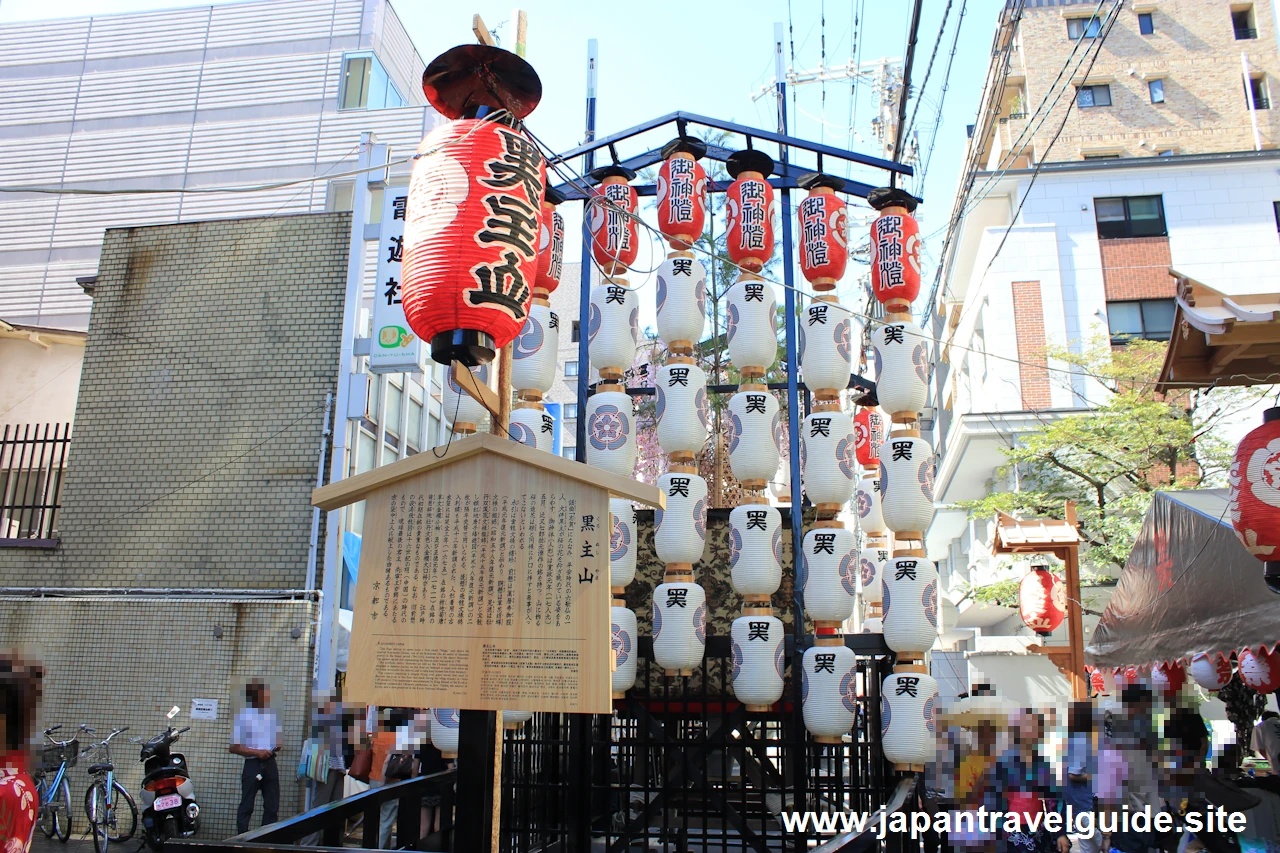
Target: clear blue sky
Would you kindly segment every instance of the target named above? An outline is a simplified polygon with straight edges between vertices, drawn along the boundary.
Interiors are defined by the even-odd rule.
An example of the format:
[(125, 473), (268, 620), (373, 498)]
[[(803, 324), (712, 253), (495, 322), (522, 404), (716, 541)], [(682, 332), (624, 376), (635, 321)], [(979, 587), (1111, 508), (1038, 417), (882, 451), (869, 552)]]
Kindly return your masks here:
[[(586, 41), (598, 39), (600, 58), (597, 129), (601, 136), (678, 109), (772, 129), (776, 115), (770, 100), (752, 101), (750, 94), (773, 79), (772, 45), (774, 21), (791, 21), (797, 68), (813, 69), (821, 62), (824, 11), (827, 65), (850, 60), (854, 14), (860, 15), (861, 61), (903, 55), (911, 4), (905, 0), (701, 0), (651, 0), (642, 4), (610, 4), (594, 0), (521, 0), (529, 16), (528, 56), (545, 85), (543, 103), (528, 121), (534, 132), (559, 151), (577, 144), (583, 134)], [(968, 6), (933, 156), (922, 193), (926, 201), (918, 213), (923, 233), (933, 232), (947, 221), (964, 149), (966, 125), (973, 122), (1001, 0), (952, 0), (950, 21), (916, 123), (924, 149), (928, 146), (954, 26), (962, 5)], [(791, 134), (878, 155), (880, 143), (871, 136), (868, 122), (878, 109), (868, 84), (859, 87), (855, 138), (848, 135), (852, 89), (848, 83), (827, 83), (824, 109), (822, 87), (815, 83), (799, 88)], [(391, 0), (425, 60), (458, 43), (471, 42), (471, 14), (479, 12), (506, 46), (511, 46), (509, 19), (515, 3)], [(0, 0), (0, 21), (27, 20), (208, 4), (163, 0)], [(925, 0), (913, 80), (921, 84), (947, 0)], [(618, 152), (625, 158), (642, 150), (639, 146)], [(871, 183), (877, 173), (861, 175)], [(936, 253), (940, 238), (929, 247)]]

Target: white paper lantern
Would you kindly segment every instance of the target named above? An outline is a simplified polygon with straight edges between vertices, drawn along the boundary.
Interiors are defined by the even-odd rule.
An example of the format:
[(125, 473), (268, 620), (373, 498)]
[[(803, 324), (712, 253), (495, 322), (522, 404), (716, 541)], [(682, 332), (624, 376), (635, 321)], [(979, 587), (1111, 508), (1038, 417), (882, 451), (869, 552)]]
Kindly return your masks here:
[(611, 644), (614, 655), (615, 668), (612, 673), (611, 686), (613, 694), (621, 694), (633, 687), (636, 679), (638, 650), (637, 640), (638, 635), (636, 614), (627, 607), (611, 606)]
[(767, 369), (774, 364), (777, 354), (777, 329), (776, 300), (771, 285), (757, 278), (743, 276), (729, 290), (727, 296), (726, 340), (732, 361), (739, 369), (751, 366)]
[(628, 478), (633, 477), (636, 459), (636, 443), (634, 410), (631, 398), (624, 391), (597, 392), (588, 399), (586, 415), (587, 421), (587, 445), (586, 458), (588, 464)]
[(548, 306), (533, 302), (524, 326), (513, 342), (511, 384), (516, 391), (533, 390), (546, 394), (555, 382), (559, 343), (559, 316)]
[(852, 419), (845, 412), (837, 411), (813, 412), (804, 419), (801, 432), (801, 452), (802, 480), (805, 492), (813, 504), (844, 504), (853, 498), (856, 485), (855, 439)]
[(769, 493), (783, 504), (789, 503), (791, 499), (790, 481), (791, 479), (790, 460), (783, 457), (773, 477), (768, 486)]
[(1225, 655), (1200, 653), (1195, 655), (1190, 662), (1190, 674), (1199, 686), (1208, 691), (1215, 692), (1222, 689), (1230, 682), (1233, 673), (1231, 661)]
[(868, 604), (881, 604), (883, 597), (882, 581), (887, 564), (891, 556), (891, 551), (887, 546), (863, 547), (860, 553), (860, 586), (864, 601)]
[(881, 617), (869, 617), (863, 620), (860, 633), (865, 634), (883, 634), (883, 621)]
[(817, 737), (830, 740), (838, 739), (849, 732), (854, 723), (857, 707), (856, 655), (848, 646), (814, 646), (805, 651), (802, 661), (803, 718), (806, 729)]
[(653, 648), (654, 658), (660, 666), (669, 671), (694, 669), (701, 665), (705, 649), (707, 610), (705, 592), (699, 584), (686, 582), (667, 582), (659, 585), (654, 591), (653, 604)]
[(610, 587), (626, 587), (635, 577), (638, 545), (636, 517), (634, 506), (629, 499), (610, 498), (611, 527), (610, 546)]
[(593, 288), (590, 295), (588, 335), (591, 365), (600, 371), (606, 368), (629, 369), (634, 362), (639, 336), (639, 304), (636, 292), (621, 284), (603, 283)]
[(664, 364), (658, 371), (656, 386), (657, 438), (664, 453), (688, 452), (696, 454), (701, 451), (707, 440), (709, 411), (706, 389), (706, 376), (703, 370), (695, 364)]
[(936, 461), (930, 443), (924, 438), (907, 436), (891, 437), (882, 446), (879, 481), (883, 518), (887, 527), (894, 531), (926, 531), (934, 516), (933, 491)]
[(776, 508), (765, 504), (745, 504), (734, 508), (729, 515), (730, 527), (729, 534), (731, 581), (734, 591), (741, 595), (772, 595), (780, 586), (782, 574), (781, 558), (783, 533), (780, 513)]
[(938, 588), (939, 576), (935, 565), (925, 557), (899, 556), (890, 559), (885, 567), (882, 586), (882, 603), (883, 631), (887, 645), (896, 652), (924, 652), (932, 647), (937, 637), (938, 627)]
[(458, 749), (460, 720), (458, 709), (432, 709), (431, 716), (431, 738), (432, 742), (446, 758), (456, 758)]
[(657, 486), (666, 496), (666, 509), (655, 509), (655, 547), (659, 560), (665, 563), (694, 563), (701, 559), (705, 546), (707, 507), (707, 485), (705, 479), (696, 474), (668, 473), (658, 477)]
[(924, 673), (893, 673), (886, 678), (882, 686), (881, 710), (882, 748), (886, 758), (896, 764), (926, 764), (937, 760), (936, 719), (938, 700), (938, 689), (936, 680)]
[(669, 347), (674, 341), (701, 342), (705, 321), (706, 287), (707, 273), (702, 263), (696, 259), (685, 257), (669, 257), (657, 268), (657, 312), (656, 319), (658, 335)]
[(815, 620), (842, 622), (852, 616), (855, 602), (858, 556), (855, 534), (846, 528), (815, 528), (806, 534), (803, 541), (802, 578), (800, 583), (806, 615)]
[(920, 328), (910, 321), (890, 322), (875, 329), (871, 335), (875, 350), (877, 377), (877, 396), (882, 411), (891, 414), (908, 412), (917, 413), (926, 406), (929, 372), (928, 339)]
[(850, 313), (843, 306), (827, 302), (814, 301), (809, 304), (799, 319), (800, 341), (800, 363), (805, 384), (811, 392), (821, 389), (844, 390), (849, 384), (852, 367), (852, 354), (854, 329)]
[(740, 391), (731, 397), (728, 406), (728, 441), (731, 471), (738, 481), (756, 480), (771, 481), (778, 470), (783, 427), (777, 398), (769, 391)]
[[(445, 380), (442, 396), (443, 414), (445, 420), (450, 423), (468, 423), (478, 425), (487, 419), (489, 413), (478, 401), (461, 390), (454, 381), (449, 369), (444, 370)], [(471, 368), (471, 372), (478, 377), (480, 383), (487, 385), (489, 381), (491, 364), (484, 364)]]
[(856, 509), (861, 529), (864, 533), (872, 535), (881, 534), (888, 530), (884, 521), (879, 482), (878, 477), (869, 477), (860, 478), (856, 490)]
[(742, 703), (753, 706), (769, 706), (780, 700), (784, 687), (784, 626), (780, 620), (772, 616), (746, 615), (734, 620), (731, 628), (732, 650), (732, 685), (735, 696)]
[(508, 427), (508, 435), (512, 440), (546, 452), (552, 452), (555, 419), (544, 411), (533, 408), (516, 408), (512, 410)]
[(531, 719), (533, 715), (533, 711), (515, 710), (502, 710), (502, 724), (505, 729), (518, 729), (523, 727), (525, 723)]

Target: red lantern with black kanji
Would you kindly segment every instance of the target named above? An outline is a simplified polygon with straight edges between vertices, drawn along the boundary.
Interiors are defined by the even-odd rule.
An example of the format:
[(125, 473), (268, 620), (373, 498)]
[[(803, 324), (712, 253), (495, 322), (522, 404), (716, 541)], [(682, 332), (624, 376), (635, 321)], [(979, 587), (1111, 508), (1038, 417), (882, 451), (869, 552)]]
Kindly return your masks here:
[(731, 154), (726, 163), (727, 171), (735, 179), (726, 192), (726, 249), (732, 263), (752, 272), (759, 272), (773, 255), (774, 245), (773, 220), (775, 209), (774, 190), (767, 180), (774, 167), (773, 159), (762, 152), (749, 149)]
[(841, 178), (814, 172), (798, 180), (799, 186), (809, 189), (809, 195), (799, 205), (797, 211), (800, 239), (800, 265), (802, 273), (817, 292), (833, 291), (845, 272), (848, 258), (847, 237), (847, 211), (845, 202), (834, 193), (844, 188), (844, 182)]
[(880, 448), (887, 435), (887, 419), (880, 411), (871, 407), (860, 407), (854, 419), (855, 431), (855, 450), (858, 463), (865, 468), (878, 469)]
[(435, 58), (423, 74), (424, 93), (441, 114), (455, 120), (438, 127), (421, 142), (410, 180), (403, 244), (401, 294), (407, 322), (420, 338), (430, 343), (432, 359), (445, 365), (457, 360), (470, 367), (489, 361), (518, 334), (527, 319), (537, 267), (539, 230), (546, 177), (546, 162), (534, 141), (525, 133), (520, 120), (533, 110), (541, 95), (541, 85), (529, 64), (515, 54), (483, 45), (463, 45)]
[(1276, 650), (1268, 652), (1263, 648), (1256, 652), (1252, 649), (1246, 648), (1238, 653), (1238, 673), (1243, 683), (1260, 694), (1273, 693), (1280, 689), (1280, 651)]
[(873, 291), (878, 301), (885, 305), (887, 313), (908, 313), (913, 302), (919, 294), (921, 273), (920, 255), (921, 243), (918, 226), (912, 214), (917, 204), (915, 198), (901, 189), (883, 188), (870, 191), (867, 197), (868, 203), (880, 213), (871, 226), (871, 274)]
[(1280, 594), (1280, 406), (1264, 411), (1264, 423), (1249, 433), (1240, 443), (1229, 473), (1229, 509), (1233, 526), (1239, 539), (1248, 551), (1264, 563), (1264, 576), (1269, 589)]
[(1019, 590), (1019, 603), (1020, 613), (1024, 624), (1040, 634), (1047, 635), (1057, 628), (1065, 617), (1067, 607), (1065, 585), (1045, 567), (1033, 567), (1021, 582)]
[(1170, 664), (1162, 663), (1157, 664), (1152, 667), (1151, 678), (1152, 688), (1161, 694), (1167, 699), (1172, 699), (1180, 692), (1186, 681), (1186, 673), (1181, 664), (1175, 662)]
[(565, 233), (563, 217), (556, 211), (556, 206), (564, 201), (565, 197), (561, 192), (551, 187), (547, 187), (542, 204), (542, 215), (540, 224), (537, 269), (534, 285), (534, 295), (545, 299), (558, 288), (563, 267), (564, 239)]
[(591, 171), (591, 177), (601, 183), (589, 207), (588, 227), (592, 237), (593, 258), (606, 275), (622, 274), (633, 265), (638, 253), (637, 193), (628, 182), (637, 176), (633, 170), (617, 165), (610, 165)]
[(706, 144), (700, 140), (689, 138), (676, 138), (663, 147), (662, 154), (666, 159), (659, 170), (656, 189), (658, 229), (666, 237), (671, 248), (677, 250), (687, 249), (698, 240), (704, 229), (707, 205), (705, 172), (697, 160), (706, 154)]

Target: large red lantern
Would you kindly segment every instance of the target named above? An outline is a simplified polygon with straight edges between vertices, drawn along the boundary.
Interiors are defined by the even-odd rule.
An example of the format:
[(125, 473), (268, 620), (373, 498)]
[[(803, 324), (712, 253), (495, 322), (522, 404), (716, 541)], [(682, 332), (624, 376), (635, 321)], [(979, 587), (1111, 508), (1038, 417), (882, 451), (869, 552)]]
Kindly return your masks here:
[(847, 236), (847, 211), (845, 202), (834, 194), (845, 187), (841, 178), (814, 172), (797, 180), (800, 187), (808, 189), (810, 194), (799, 204), (797, 212), (800, 237), (800, 265), (802, 273), (817, 292), (834, 290), (837, 283), (844, 275), (848, 259)]
[(547, 186), (541, 206), (542, 212), (540, 227), (536, 276), (534, 286), (534, 296), (545, 299), (559, 286), (563, 266), (564, 240), (565, 233), (563, 217), (556, 211), (555, 207), (566, 199), (560, 191)]
[(637, 193), (628, 182), (636, 177), (635, 171), (616, 164), (592, 170), (590, 176), (601, 183), (590, 206), (588, 225), (592, 238), (593, 257), (606, 275), (622, 274), (633, 265), (638, 253)]
[(858, 463), (865, 468), (879, 468), (879, 450), (887, 435), (887, 420), (881, 412), (872, 407), (860, 407), (855, 417), (855, 450)]
[(423, 90), (436, 110), (453, 121), (438, 128), (421, 141), (410, 181), (402, 255), (402, 300), (408, 324), (419, 337), (431, 343), (432, 359), (446, 365), (456, 359), (469, 367), (489, 361), (520, 332), (528, 313), (537, 266), (537, 246), (546, 173), (545, 161), (536, 144), (524, 133), (521, 121), (536, 106), (542, 87), (531, 66), (515, 54), (481, 44), (456, 47), (433, 60), (423, 74)]
[(1249, 687), (1261, 694), (1273, 693), (1280, 689), (1280, 652), (1274, 650), (1268, 653), (1264, 649), (1256, 652), (1248, 647), (1238, 653), (1238, 672), (1242, 681)]
[(1280, 594), (1280, 406), (1264, 411), (1264, 423), (1249, 433), (1239, 445), (1229, 475), (1229, 508), (1233, 526), (1240, 541), (1252, 554), (1264, 563), (1264, 576), (1269, 589)]
[(871, 225), (871, 275), (874, 294), (890, 314), (909, 312), (911, 304), (919, 295), (921, 271), (919, 227), (912, 215), (917, 205), (916, 199), (902, 189), (883, 188), (870, 191), (867, 198), (869, 204), (881, 214)]
[(726, 192), (727, 224), (726, 246), (731, 262), (747, 270), (758, 273), (772, 256), (774, 247), (773, 216), (775, 208), (774, 192), (766, 177), (773, 173), (774, 161), (767, 155), (751, 148), (731, 154), (726, 163), (727, 171), (735, 179)]
[(1021, 582), (1019, 590), (1019, 603), (1020, 613), (1024, 624), (1043, 636), (1049, 634), (1059, 626), (1065, 617), (1067, 608), (1065, 584), (1044, 567), (1033, 567)]
[(1171, 664), (1159, 663), (1152, 667), (1151, 680), (1153, 689), (1161, 694), (1167, 699), (1172, 699), (1180, 692), (1186, 681), (1186, 673), (1181, 664), (1175, 662)]
[(682, 137), (671, 141), (661, 150), (665, 160), (658, 173), (656, 192), (658, 227), (673, 250), (686, 250), (699, 239), (704, 229), (707, 204), (706, 195), (706, 174), (697, 161), (706, 154), (706, 144), (700, 140)]

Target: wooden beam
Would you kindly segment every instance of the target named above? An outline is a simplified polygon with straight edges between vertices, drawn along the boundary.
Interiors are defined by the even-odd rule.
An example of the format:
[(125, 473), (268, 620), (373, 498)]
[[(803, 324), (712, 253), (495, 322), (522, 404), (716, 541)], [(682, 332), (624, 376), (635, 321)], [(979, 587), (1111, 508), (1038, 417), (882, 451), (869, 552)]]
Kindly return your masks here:
[(1280, 323), (1270, 322), (1266, 323), (1236, 323), (1226, 334), (1208, 334), (1207, 339), (1208, 345), (1212, 347), (1228, 346), (1246, 343), (1275, 343), (1280, 342)]
[[(481, 404), (491, 415), (495, 420), (500, 418), (502, 409), (500, 397), (486, 384), (480, 381), (476, 375), (465, 366), (456, 360), (451, 363), (451, 379), (465, 393)], [(501, 372), (501, 361), (498, 368)]]
[(1236, 345), (1219, 347), (1214, 350), (1207, 363), (1208, 373), (1215, 376), (1220, 374), (1235, 360), (1246, 354), (1253, 345), (1248, 342)]
[(495, 40), (478, 13), (473, 15), (472, 26), (473, 32), (478, 42), (490, 46), (497, 46)]

